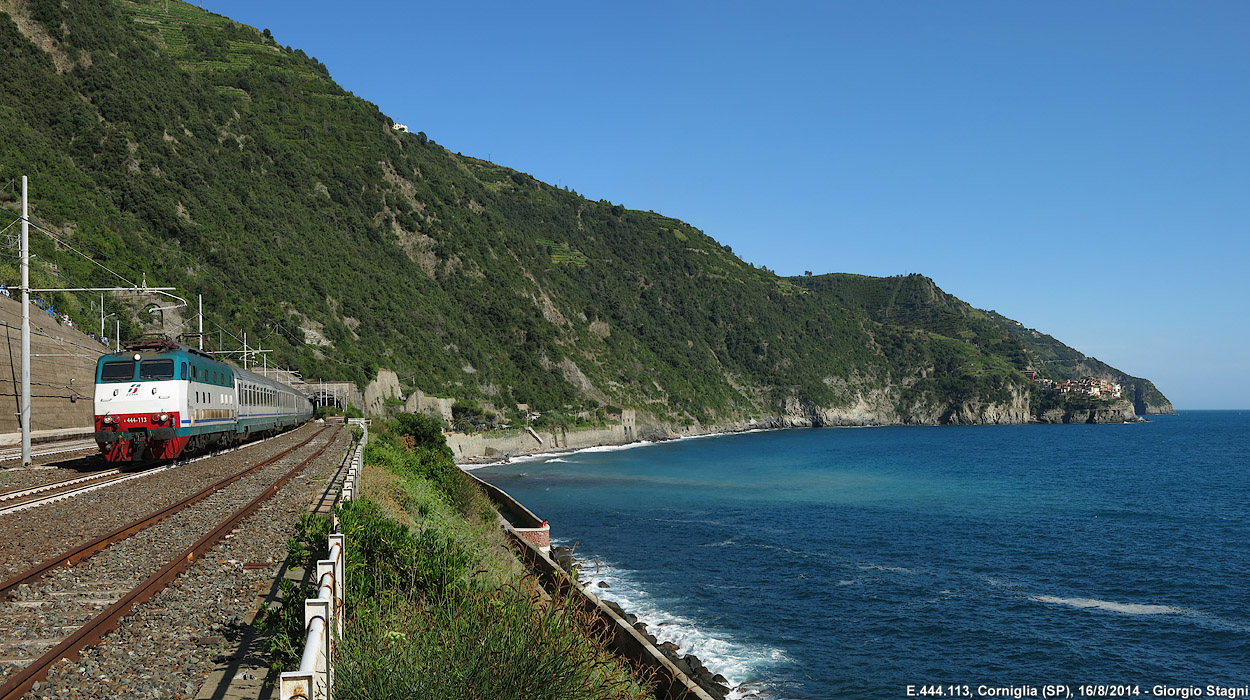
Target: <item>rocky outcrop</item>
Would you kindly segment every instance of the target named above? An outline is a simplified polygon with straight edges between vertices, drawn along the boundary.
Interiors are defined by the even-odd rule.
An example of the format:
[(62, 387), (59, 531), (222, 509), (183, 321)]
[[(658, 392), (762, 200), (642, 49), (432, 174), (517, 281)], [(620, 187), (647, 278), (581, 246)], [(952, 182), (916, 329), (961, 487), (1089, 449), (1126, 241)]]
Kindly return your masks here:
[(1135, 385), (1130, 388), (1129, 394), (1132, 398), (1134, 409), (1137, 415), (1175, 415), (1174, 406), (1149, 382), (1147, 387)]
[(1098, 424), (1136, 422), (1141, 421), (1134, 409), (1133, 403), (1127, 400), (1119, 400), (1103, 406), (1087, 409), (1074, 409), (1056, 408), (1045, 411), (1037, 418), (1037, 422), (1051, 424)]
[(363, 397), (364, 403), (363, 411), (366, 415), (375, 416), (386, 415), (388, 401), (394, 401), (400, 399), (403, 395), (398, 377), (395, 372), (389, 369), (380, 369), (376, 378), (366, 386)]
[(455, 403), (455, 399), (426, 396), (421, 390), (415, 390), (407, 399), (404, 406), (405, 412), (438, 416), (448, 423), (453, 420), (452, 407)]
[(897, 407), (900, 402), (898, 389), (875, 389), (855, 394), (851, 402), (846, 405), (834, 407), (822, 407), (804, 403), (793, 397), (786, 399), (777, 427), (820, 427), (888, 425), (963, 425), (986, 424), (1020, 424), (1030, 422), (1029, 396), (1025, 390), (1012, 388), (1005, 402), (985, 401), (978, 399), (940, 404), (917, 404), (902, 414)]

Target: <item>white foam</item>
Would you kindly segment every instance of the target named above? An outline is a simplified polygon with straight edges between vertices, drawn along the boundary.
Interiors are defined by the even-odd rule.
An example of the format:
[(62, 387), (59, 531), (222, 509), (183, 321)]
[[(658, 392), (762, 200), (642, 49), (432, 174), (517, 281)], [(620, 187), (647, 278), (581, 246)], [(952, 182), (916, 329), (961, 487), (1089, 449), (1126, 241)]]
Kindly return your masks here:
[[(744, 683), (759, 679), (764, 668), (791, 661), (781, 649), (742, 644), (708, 631), (696, 620), (669, 612), (664, 603), (647, 592), (633, 571), (615, 568), (608, 564), (583, 555), (579, 557), (587, 590), (606, 600), (615, 602), (648, 626), (648, 630), (660, 643), (671, 642), (678, 646), (678, 655), (695, 654), (713, 674), (721, 674), (728, 680), (731, 687), (736, 688)], [(609, 584), (610, 588), (600, 588), (597, 584), (602, 581)], [(729, 697), (744, 697), (740, 693)]]
[(686, 435), (676, 438), (676, 440), (691, 440), (711, 438), (733, 435), (776, 431), (782, 428), (753, 428), (745, 430), (737, 431), (716, 432), (692, 435)]
[(576, 451), (575, 454), (580, 453), (610, 452), (628, 450), (657, 444), (656, 442), (648, 441), (640, 441), (621, 445), (606, 445), (584, 448)]
[(1035, 596), (1030, 599), (1038, 602), (1065, 605), (1077, 608), (1091, 608), (1131, 615), (1190, 615), (1192, 611), (1174, 606), (1128, 603), (1121, 603), (1096, 599), (1082, 598), (1064, 598), (1053, 596)]
[[(512, 463), (541, 461), (558, 462), (569, 462), (558, 457), (587, 453), (620, 451), (661, 444), (670, 440), (654, 441), (648, 441), (644, 440), (620, 445), (602, 445), (566, 451), (529, 454), (523, 454), (512, 456), (510, 461), (499, 461), (487, 463), (471, 464), (464, 464), (458, 465), (463, 469), (470, 471), (484, 467), (495, 466), (500, 466)], [(750, 430), (731, 432), (720, 432), (676, 437), (672, 441), (690, 440), (717, 437), (738, 434), (773, 431), (778, 429), (770, 428), (759, 428)]]
[(859, 565), (858, 569), (866, 571), (882, 571), (899, 573), (916, 574), (914, 570), (904, 567), (899, 567), (875, 565)]
[(539, 453), (518, 455), (512, 456), (509, 461), (499, 461), (486, 463), (460, 464), (460, 468), (470, 471), (485, 467), (498, 466), (502, 466), (510, 464), (533, 462), (547, 460), (561, 456), (567, 456), (568, 452), (549, 452), (547, 453)]

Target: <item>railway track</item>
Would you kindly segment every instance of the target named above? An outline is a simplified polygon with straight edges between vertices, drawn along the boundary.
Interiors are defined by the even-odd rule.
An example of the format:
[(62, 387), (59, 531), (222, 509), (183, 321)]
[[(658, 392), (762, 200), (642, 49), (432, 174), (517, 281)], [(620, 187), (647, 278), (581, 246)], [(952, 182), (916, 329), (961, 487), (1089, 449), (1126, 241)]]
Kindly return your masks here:
[(0, 504), (51, 490), (76, 485), (120, 473), (120, 469), (111, 469), (105, 471), (92, 474), (86, 476), (51, 482), (29, 487), (0, 492)]
[(136, 472), (123, 473), (116, 469), (87, 476), (8, 492), (0, 496), (0, 517), (32, 508), (72, 498), (79, 495), (127, 481), (152, 476), (181, 466), (181, 462), (173, 463)]
[[(0, 597), (10, 599), (0, 606), (0, 639), (10, 639), (0, 644), (0, 700), (21, 697), (46, 675), (58, 660), (76, 658), (83, 649), (96, 643), (139, 603), (149, 600), (212, 547), (334, 443), (340, 432), (337, 428), (327, 436), (328, 426), (279, 454), (235, 472), (185, 498), (1, 582)], [(312, 453), (300, 460), (298, 455), (320, 437), (326, 437)]]
[[(34, 507), (67, 499), (77, 495), (136, 478), (157, 474), (194, 461), (216, 457), (238, 449), (245, 449), (262, 443), (274, 438), (267, 438), (249, 442), (241, 446), (230, 447), (169, 462), (158, 460), (131, 463), (123, 468), (112, 468), (82, 476), (44, 482), (29, 486), (0, 492), (0, 516)], [(78, 451), (67, 447), (66, 449), (54, 450), (44, 454), (56, 454)], [(94, 442), (90, 442), (91, 449), (96, 449)]]

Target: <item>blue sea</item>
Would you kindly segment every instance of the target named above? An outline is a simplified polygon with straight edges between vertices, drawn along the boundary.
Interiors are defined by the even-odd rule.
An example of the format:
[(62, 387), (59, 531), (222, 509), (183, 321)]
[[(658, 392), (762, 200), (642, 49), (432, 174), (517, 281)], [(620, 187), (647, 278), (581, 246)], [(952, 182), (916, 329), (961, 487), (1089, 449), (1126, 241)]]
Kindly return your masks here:
[(1197, 697), (1250, 684), (1250, 411), (1193, 411), (1136, 424), (794, 429), (671, 441), (623, 449), (603, 448), (480, 469), (474, 473), (506, 490), (550, 522), (554, 541), (574, 546), (604, 598), (616, 600), (643, 619), (661, 640), (672, 640), (739, 687), (734, 696), (770, 698), (904, 698), (934, 684), (971, 697), (1027, 697), (1048, 685), (1067, 684), (1073, 697), (1081, 697), (1079, 684), (1125, 685), (1144, 696)]

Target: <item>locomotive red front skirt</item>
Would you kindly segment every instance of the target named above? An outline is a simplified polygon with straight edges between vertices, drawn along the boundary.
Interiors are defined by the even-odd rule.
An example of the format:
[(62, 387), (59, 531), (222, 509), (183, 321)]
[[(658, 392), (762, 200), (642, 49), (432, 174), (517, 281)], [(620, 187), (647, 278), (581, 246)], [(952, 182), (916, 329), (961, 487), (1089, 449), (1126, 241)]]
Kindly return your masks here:
[(128, 462), (147, 459), (172, 459), (178, 457), (186, 447), (191, 437), (189, 432), (175, 428), (179, 423), (179, 413), (110, 415), (96, 417), (95, 438), (105, 459), (110, 462)]

